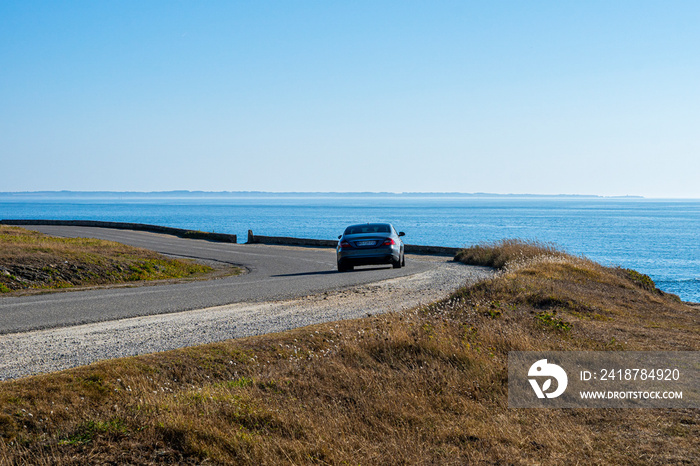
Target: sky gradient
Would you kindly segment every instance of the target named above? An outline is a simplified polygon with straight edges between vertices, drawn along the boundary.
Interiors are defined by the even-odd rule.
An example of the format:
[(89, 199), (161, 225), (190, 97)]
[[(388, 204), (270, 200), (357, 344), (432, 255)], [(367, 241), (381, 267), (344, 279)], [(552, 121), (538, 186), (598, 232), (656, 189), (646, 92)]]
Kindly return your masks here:
[(700, 1), (591, 1), (433, 2), (391, 1), (341, 2), (319, 1), (208, 2), (150, 1), (2, 1), (0, 7), (0, 191), (79, 190), (147, 191), (151, 190), (468, 192), (621, 195), (700, 198)]

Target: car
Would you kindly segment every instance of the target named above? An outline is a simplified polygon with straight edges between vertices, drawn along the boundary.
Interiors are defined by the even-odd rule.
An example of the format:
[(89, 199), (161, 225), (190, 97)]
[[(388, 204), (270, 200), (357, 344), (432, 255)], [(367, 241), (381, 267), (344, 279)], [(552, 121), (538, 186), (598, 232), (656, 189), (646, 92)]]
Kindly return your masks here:
[(405, 265), (404, 244), (400, 237), (406, 236), (404, 232), (397, 232), (393, 225), (386, 223), (369, 223), (348, 226), (342, 235), (338, 236), (337, 255), (337, 263), (338, 271), (342, 272), (352, 270), (357, 265), (390, 264), (395, 268), (399, 268)]

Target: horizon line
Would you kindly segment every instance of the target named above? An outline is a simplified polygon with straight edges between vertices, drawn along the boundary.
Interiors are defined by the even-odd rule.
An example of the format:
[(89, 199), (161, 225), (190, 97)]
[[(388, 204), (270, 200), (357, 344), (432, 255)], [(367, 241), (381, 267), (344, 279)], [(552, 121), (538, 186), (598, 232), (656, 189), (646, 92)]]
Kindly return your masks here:
[[(42, 190), (40, 191), (1, 191), (0, 195), (94, 195), (98, 194), (105, 195), (185, 195), (326, 195), (359, 196), (375, 195), (384, 196), (454, 196), (477, 197), (568, 197), (591, 198), (626, 198), (647, 199), (643, 195), (609, 195), (564, 193), (552, 194), (530, 193), (504, 193), (468, 192), (408, 191), (400, 192), (378, 191), (262, 191), (258, 190), (232, 191), (178, 190), (144, 191), (84, 190)], [(657, 199), (686, 199), (684, 198), (661, 198)]]

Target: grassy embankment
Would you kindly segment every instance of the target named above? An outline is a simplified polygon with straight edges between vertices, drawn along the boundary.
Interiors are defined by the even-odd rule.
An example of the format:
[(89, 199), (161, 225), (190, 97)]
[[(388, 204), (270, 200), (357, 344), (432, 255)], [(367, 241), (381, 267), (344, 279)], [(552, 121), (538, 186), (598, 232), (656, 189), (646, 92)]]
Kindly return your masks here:
[(0, 293), (37, 291), (90, 286), (112, 285), (145, 281), (199, 277), (212, 272), (212, 268), (189, 261), (171, 259), (149, 250), (131, 247), (119, 243), (95, 239), (79, 238), (59, 238), (16, 227), (0, 226)]
[(647, 409), (568, 409), (564, 410), (508, 409), (507, 404), (507, 351), (516, 350), (699, 350), (698, 310), (656, 289), (648, 277), (623, 269), (610, 268), (539, 245), (512, 241), (468, 249), (458, 256), (465, 262), (496, 265), (504, 271), (495, 278), (460, 290), (442, 302), (410, 311), (313, 326), (288, 332), (94, 364), (89, 366), (0, 384), (0, 462), (20, 463), (29, 459), (47, 464), (204, 462), (224, 463), (413, 464), (419, 463), (550, 464), (697, 464), (700, 460), (700, 415), (697, 410)]

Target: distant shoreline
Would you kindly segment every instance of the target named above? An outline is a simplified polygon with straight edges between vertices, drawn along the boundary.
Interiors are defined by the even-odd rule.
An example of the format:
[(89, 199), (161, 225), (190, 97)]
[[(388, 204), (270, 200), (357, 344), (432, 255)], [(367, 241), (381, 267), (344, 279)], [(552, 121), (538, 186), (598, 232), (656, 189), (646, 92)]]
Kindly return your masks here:
[(429, 197), (492, 198), (553, 198), (576, 199), (644, 199), (643, 196), (630, 195), (622, 196), (610, 196), (575, 194), (517, 194), (487, 193), (433, 192), (404, 192), (400, 193), (384, 192), (280, 192), (258, 191), (193, 191), (183, 190), (143, 192), (135, 191), (64, 191), (35, 191), (13, 192), (0, 192), (0, 197), (20, 198), (25, 197), (31, 198), (42, 197), (77, 198), (85, 197), (122, 198), (126, 197), (131, 198), (229, 198), (252, 197), (378, 197), (398, 198)]

